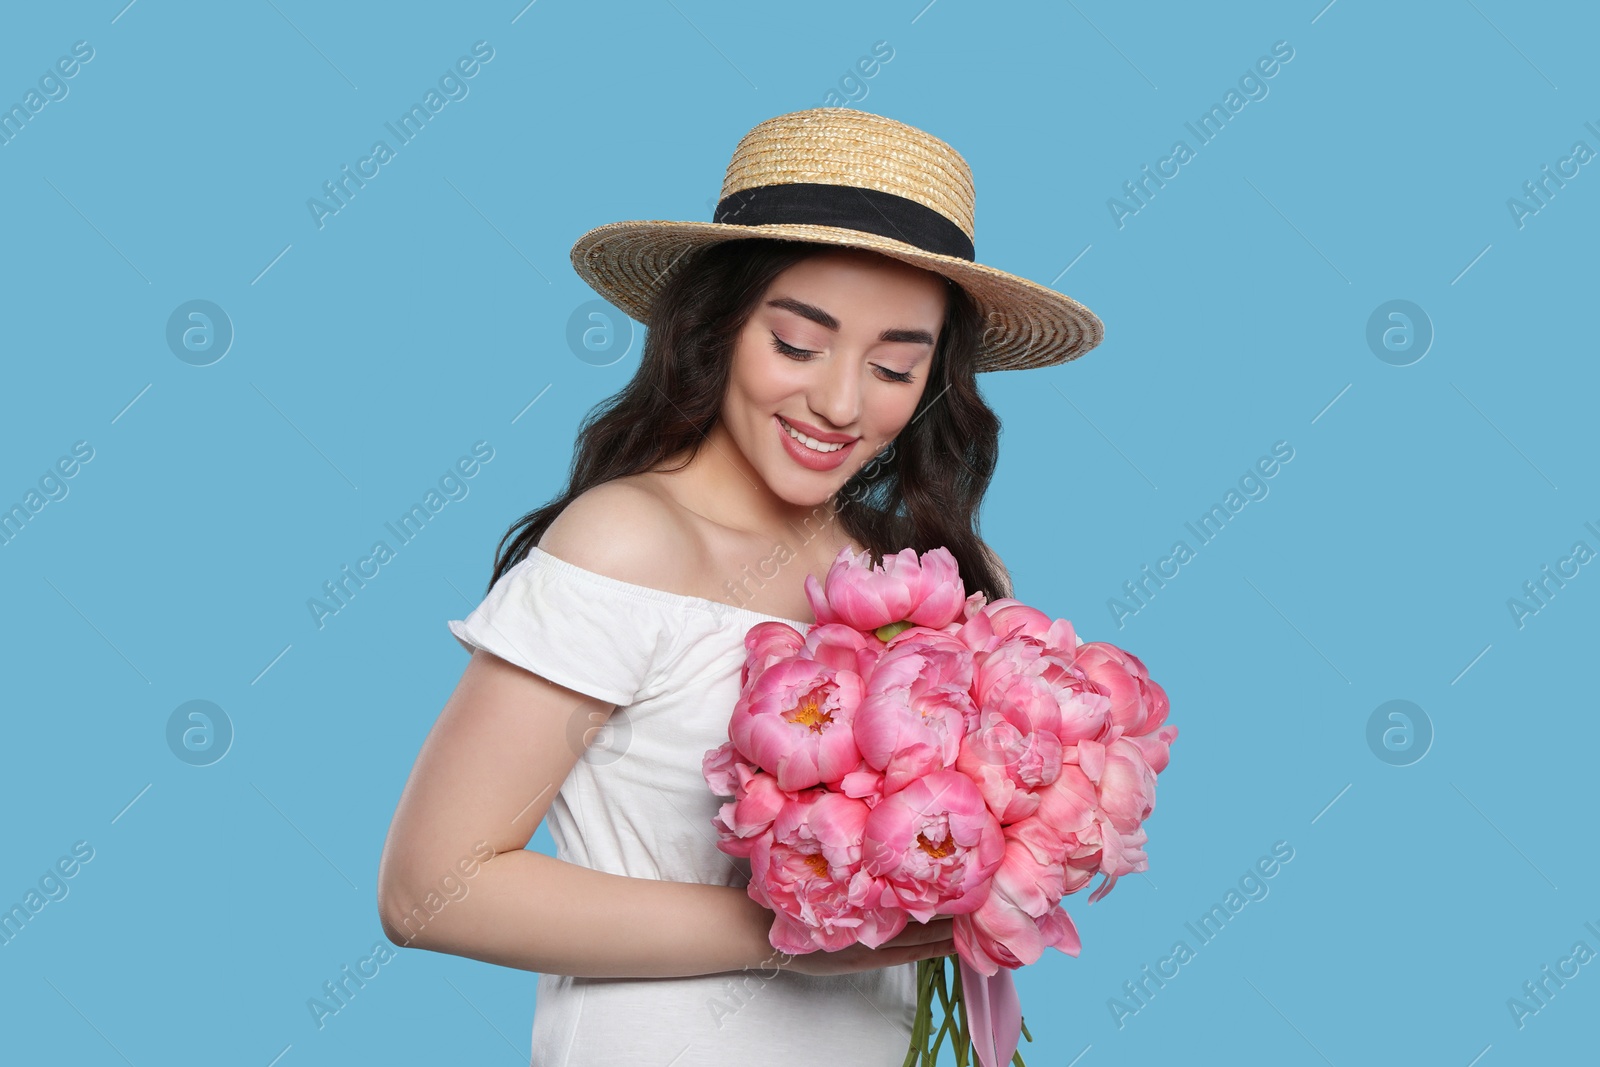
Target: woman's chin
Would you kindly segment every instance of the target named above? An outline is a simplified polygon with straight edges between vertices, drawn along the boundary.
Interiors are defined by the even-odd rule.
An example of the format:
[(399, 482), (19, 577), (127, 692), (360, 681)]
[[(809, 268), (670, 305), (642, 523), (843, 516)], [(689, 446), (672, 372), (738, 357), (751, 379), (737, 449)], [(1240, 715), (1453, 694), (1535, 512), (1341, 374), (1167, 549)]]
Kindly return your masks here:
[(828, 502), (836, 496), (845, 479), (841, 471), (827, 472), (787, 471), (779, 478), (767, 476), (766, 483), (776, 496), (793, 507), (814, 507)]

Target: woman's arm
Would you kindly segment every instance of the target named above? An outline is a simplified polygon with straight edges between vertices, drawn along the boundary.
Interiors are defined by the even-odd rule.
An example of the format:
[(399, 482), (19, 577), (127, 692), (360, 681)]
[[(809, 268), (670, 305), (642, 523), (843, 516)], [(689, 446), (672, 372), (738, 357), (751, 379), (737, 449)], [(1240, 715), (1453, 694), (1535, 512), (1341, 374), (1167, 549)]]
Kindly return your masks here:
[(583, 976), (680, 976), (768, 965), (773, 952), (766, 935), (772, 916), (737, 887), (628, 878), (574, 865), (524, 848), (580, 754), (569, 740), (573, 716), (597, 723), (614, 709), (480, 650), (476, 651), (422, 749), (397, 808), (379, 865), (378, 904), (386, 934), (397, 944), (460, 955), (527, 970)]

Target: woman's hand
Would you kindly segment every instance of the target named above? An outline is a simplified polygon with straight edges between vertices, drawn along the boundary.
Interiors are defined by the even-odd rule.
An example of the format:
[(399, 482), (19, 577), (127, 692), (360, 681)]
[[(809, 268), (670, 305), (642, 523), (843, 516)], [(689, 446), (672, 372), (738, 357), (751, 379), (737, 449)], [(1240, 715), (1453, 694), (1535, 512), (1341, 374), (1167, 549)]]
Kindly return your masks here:
[(956, 953), (953, 937), (953, 918), (934, 918), (926, 923), (910, 921), (900, 933), (877, 948), (857, 944), (835, 951), (822, 950), (793, 956), (781, 965), (783, 969), (809, 975), (836, 975), (888, 967)]

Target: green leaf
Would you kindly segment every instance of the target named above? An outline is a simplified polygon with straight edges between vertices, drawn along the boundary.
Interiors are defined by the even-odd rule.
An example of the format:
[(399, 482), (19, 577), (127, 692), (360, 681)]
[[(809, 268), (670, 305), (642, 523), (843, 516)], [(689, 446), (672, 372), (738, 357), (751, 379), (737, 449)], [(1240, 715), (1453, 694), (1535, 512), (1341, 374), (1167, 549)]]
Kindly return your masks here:
[(874, 631), (877, 637), (882, 641), (886, 643), (899, 633), (916, 625), (906, 619), (881, 626)]

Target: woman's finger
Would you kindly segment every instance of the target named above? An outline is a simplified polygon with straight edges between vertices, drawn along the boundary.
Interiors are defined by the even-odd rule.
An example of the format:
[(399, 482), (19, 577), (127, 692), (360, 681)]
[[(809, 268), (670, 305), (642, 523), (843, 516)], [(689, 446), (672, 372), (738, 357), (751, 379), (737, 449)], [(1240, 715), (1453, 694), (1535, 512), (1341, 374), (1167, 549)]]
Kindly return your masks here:
[(887, 946), (919, 945), (952, 937), (953, 933), (953, 920), (949, 918), (940, 918), (927, 923), (908, 923), (901, 933), (883, 944)]

